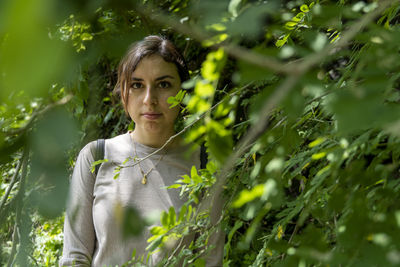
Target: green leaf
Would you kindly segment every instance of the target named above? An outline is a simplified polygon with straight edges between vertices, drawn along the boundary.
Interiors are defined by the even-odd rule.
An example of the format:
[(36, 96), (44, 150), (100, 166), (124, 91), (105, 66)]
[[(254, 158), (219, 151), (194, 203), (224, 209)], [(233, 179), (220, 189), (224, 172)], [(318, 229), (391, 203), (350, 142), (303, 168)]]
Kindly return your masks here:
[(182, 183), (190, 184), (191, 182), (190, 176), (186, 175), (183, 175), (182, 178), (183, 178)]
[(187, 217), (186, 218), (188, 222), (190, 220), (192, 215), (193, 209), (191, 205), (189, 205), (188, 208)]
[(197, 175), (198, 175), (196, 167), (193, 165), (191, 169), (191, 176), (193, 177)]
[(150, 251), (154, 251), (161, 243), (162, 245), (163, 237), (165, 236), (159, 236), (151, 242), (146, 248), (146, 250)]
[(203, 46), (207, 47), (212, 46), (218, 44), (222, 42), (228, 38), (228, 34), (224, 33), (223, 33), (216, 35), (211, 38), (208, 39), (203, 41), (202, 44)]
[(210, 97), (214, 94), (215, 90), (214, 86), (207, 82), (203, 81), (199, 81), (196, 83), (195, 90), (196, 95), (197, 95), (201, 97)]
[(338, 122), (338, 127), (339, 131), (346, 133), (368, 129), (372, 127), (381, 127), (384, 125), (397, 120), (400, 114), (400, 107), (397, 105), (389, 105), (384, 103), (383, 95), (379, 88), (385, 88), (387, 80), (383, 82), (383, 80), (375, 85), (373, 89), (369, 89), (364, 86), (355, 88), (352, 90), (340, 90), (330, 99), (329, 108), (333, 111)]
[(173, 185), (166, 187), (169, 189), (175, 189), (180, 188), (183, 186), (180, 184), (173, 184)]
[(91, 165), (91, 172), (94, 173), (96, 166), (103, 163), (108, 162), (108, 159), (101, 159), (103, 160), (98, 160), (93, 162)]
[(172, 96), (167, 99), (167, 103), (171, 105), (170, 106), (169, 108), (172, 108), (180, 104), (185, 96), (186, 95), (186, 91), (182, 90), (180, 90), (175, 97)]
[(325, 141), (327, 139), (324, 137), (318, 137), (317, 139), (312, 142), (307, 146), (310, 148), (312, 148), (319, 145)]
[(265, 25), (265, 18), (272, 15), (277, 12), (279, 7), (276, 1), (264, 1), (254, 5), (246, 5), (241, 11), (239, 15), (232, 20), (227, 23), (227, 31), (230, 36), (237, 37), (256, 38), (264, 33)]
[(127, 157), (122, 163), (122, 165), (124, 165), (128, 162), (129, 162), (130, 159), (131, 161), (131, 157)]
[(285, 34), (282, 38), (276, 41), (275, 45), (279, 48), (280, 48), (285, 44), (286, 44), (287, 41), (290, 36), (290, 34)]
[(202, 77), (210, 82), (214, 81), (219, 79), (219, 73), (225, 62), (226, 55), (225, 55), (224, 49), (220, 48), (214, 52), (210, 52), (207, 56), (206, 62), (205, 60), (202, 65), (201, 72)]
[(232, 134), (230, 130), (226, 129), (223, 125), (218, 122), (213, 120), (209, 120), (206, 125), (207, 129), (207, 145), (212, 155), (222, 164), (232, 151), (233, 145)]
[(192, 166), (191, 171), (191, 179), (190, 183), (192, 181), (196, 184), (202, 183), (202, 179), (201, 178), (198, 174), (197, 170), (195, 166)]
[(260, 185), (257, 185), (250, 190), (246, 190), (246, 189), (241, 191), (238, 199), (237, 200), (233, 202), (233, 207), (238, 208), (249, 202), (250, 202), (257, 198), (261, 197), (264, 193), (264, 185), (262, 184), (258, 184)]
[(197, 260), (195, 261), (193, 266), (196, 267), (205, 267), (206, 265), (206, 261), (202, 258), (197, 258), (199, 259), (195, 259)]
[(134, 248), (131, 256), (132, 259), (135, 259), (136, 255), (136, 248)]
[(297, 22), (290, 21), (286, 23), (285, 24), (285, 28), (290, 29), (288, 30), (293, 30), (298, 24)]
[(164, 230), (166, 229), (160, 226), (155, 226), (151, 228), (150, 233), (155, 236), (164, 234), (168, 231)]
[(309, 7), (305, 4), (301, 6), (300, 9), (301, 11), (305, 13), (309, 12)]
[(187, 105), (188, 110), (192, 112), (193, 113), (203, 113), (207, 111), (211, 108), (211, 104), (206, 100), (203, 99), (196, 95), (192, 97), (191, 97), (189, 102)]
[(208, 161), (206, 167), (207, 171), (212, 174), (213, 174), (217, 171), (217, 167), (215, 165), (212, 161)]
[(170, 227), (169, 226), (169, 214), (167, 212), (163, 211), (161, 215), (161, 224), (166, 228)]
[(176, 215), (175, 210), (173, 206), (172, 205), (169, 209), (169, 217), (168, 228), (173, 228), (171, 227), (175, 226), (176, 222)]
[(180, 210), (179, 215), (178, 222), (180, 223), (184, 221), (185, 220), (185, 216), (187, 213), (187, 209), (186, 205), (183, 205)]
[(262, 198), (265, 202), (269, 197), (274, 196), (277, 194), (276, 182), (272, 179), (269, 179), (265, 184), (261, 184), (257, 185), (250, 190), (245, 189), (240, 192), (238, 199), (233, 202), (232, 206), (236, 208), (240, 208), (241, 207), (247, 203), (252, 201), (256, 199), (257, 198)]
[(81, 36), (81, 40), (84, 41), (88, 41), (93, 39), (93, 35), (90, 34), (85, 32), (86, 33), (82, 33)]
[(312, 155), (312, 159), (315, 160), (317, 160), (325, 157), (326, 156), (326, 152), (318, 152), (320, 153), (316, 153)]

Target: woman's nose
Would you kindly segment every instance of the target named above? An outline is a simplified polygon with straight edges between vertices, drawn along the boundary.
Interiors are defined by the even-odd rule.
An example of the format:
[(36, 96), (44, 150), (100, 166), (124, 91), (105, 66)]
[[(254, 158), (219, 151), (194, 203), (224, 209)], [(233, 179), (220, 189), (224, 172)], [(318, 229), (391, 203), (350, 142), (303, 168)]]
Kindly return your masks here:
[(145, 91), (145, 95), (143, 100), (144, 104), (151, 105), (157, 104), (157, 93), (155, 92), (155, 88), (152, 88), (154, 87), (150, 85), (146, 87)]

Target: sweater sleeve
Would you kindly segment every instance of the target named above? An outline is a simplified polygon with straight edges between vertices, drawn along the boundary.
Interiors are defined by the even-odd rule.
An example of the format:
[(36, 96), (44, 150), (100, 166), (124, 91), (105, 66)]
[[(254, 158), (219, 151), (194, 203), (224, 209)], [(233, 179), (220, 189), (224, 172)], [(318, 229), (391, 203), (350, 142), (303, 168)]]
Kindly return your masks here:
[(96, 241), (92, 214), (93, 196), (93, 192), (95, 180), (95, 176), (91, 171), (91, 164), (93, 161), (93, 156), (91, 148), (94, 144), (93, 142), (85, 146), (80, 152), (77, 159), (71, 180), (70, 187), (69, 196), (64, 226), (64, 239), (63, 254), (58, 266), (71, 266), (82, 267), (90, 266), (91, 263)]

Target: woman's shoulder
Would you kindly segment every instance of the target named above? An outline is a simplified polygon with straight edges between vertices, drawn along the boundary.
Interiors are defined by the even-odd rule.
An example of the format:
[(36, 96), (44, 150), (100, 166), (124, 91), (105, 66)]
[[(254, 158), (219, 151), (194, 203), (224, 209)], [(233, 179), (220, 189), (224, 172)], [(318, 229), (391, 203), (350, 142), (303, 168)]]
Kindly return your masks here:
[(128, 132), (106, 139), (105, 138), (106, 144), (117, 145), (129, 145), (130, 141), (129, 133)]
[(114, 160), (122, 159), (122, 161), (128, 156), (132, 156), (132, 146), (130, 138), (129, 133), (125, 133), (111, 138), (105, 139), (105, 155), (107, 159), (116, 159)]
[[(105, 156), (111, 156), (115, 154), (124, 154), (124, 152), (129, 153), (130, 151), (129, 135), (125, 134), (123, 134), (110, 138), (104, 139), (104, 150)], [(84, 158), (90, 161), (91, 161), (95, 160), (93, 158), (96, 153), (97, 150), (100, 149), (101, 143), (98, 143), (100, 139), (99, 139), (88, 142), (82, 149), (81, 149), (79, 154)]]

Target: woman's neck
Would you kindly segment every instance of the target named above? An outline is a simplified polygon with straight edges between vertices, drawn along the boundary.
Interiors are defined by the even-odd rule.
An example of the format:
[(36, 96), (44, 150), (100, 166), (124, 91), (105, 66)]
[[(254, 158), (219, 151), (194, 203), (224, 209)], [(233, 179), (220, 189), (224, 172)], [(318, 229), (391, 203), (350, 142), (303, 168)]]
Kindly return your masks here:
[[(136, 129), (134, 130), (129, 132), (131, 137), (134, 141), (150, 147), (157, 148), (159, 148), (163, 146), (168, 140), (172, 135), (172, 134), (152, 135), (148, 134), (144, 134), (139, 131)], [(172, 147), (176, 146), (179, 142), (178, 139), (180, 138), (174, 138), (172, 141), (167, 144), (167, 147)]]

